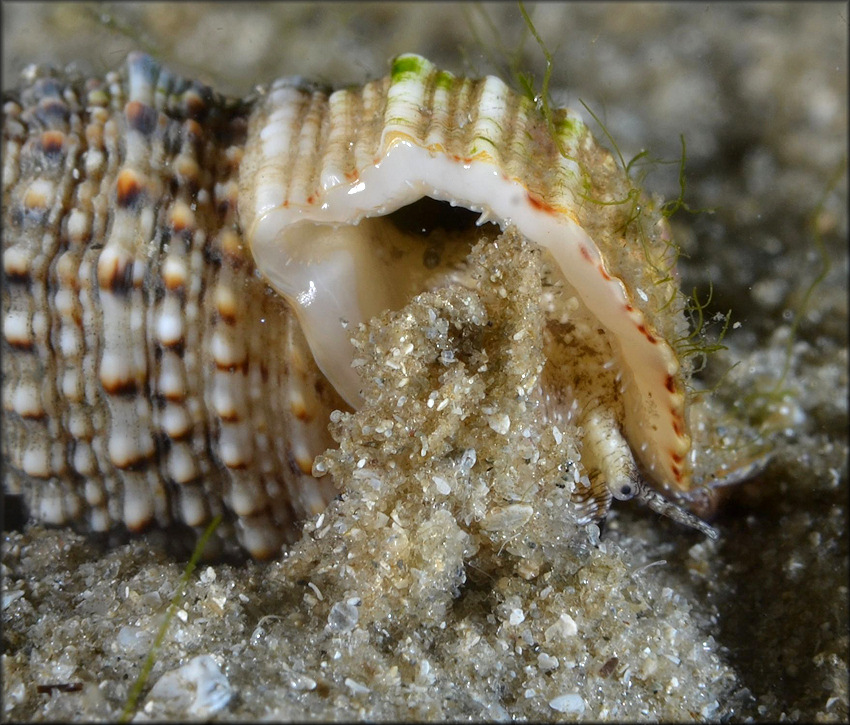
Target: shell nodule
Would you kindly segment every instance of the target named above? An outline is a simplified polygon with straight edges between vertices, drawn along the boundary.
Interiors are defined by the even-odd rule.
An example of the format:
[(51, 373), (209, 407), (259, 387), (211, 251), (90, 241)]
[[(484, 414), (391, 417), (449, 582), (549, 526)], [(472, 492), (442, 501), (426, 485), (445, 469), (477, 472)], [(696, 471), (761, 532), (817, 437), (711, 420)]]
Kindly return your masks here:
[[(610, 208), (623, 192), (615, 165), (577, 117), (563, 110), (547, 121), (533, 103), (493, 77), (471, 79), (453, 76), (414, 54), (396, 57), (388, 77), (331, 94), (285, 79), (246, 102), (222, 98), (204, 86), (175, 76), (144, 55), (132, 53), (123, 72), (85, 81), (42, 72), (4, 106), (3, 395), (7, 491), (24, 494), (33, 517), (55, 524), (83, 519), (94, 531), (178, 521), (200, 530), (217, 512), (229, 513), (241, 545), (255, 556), (272, 556), (292, 534), (294, 521), (320, 511), (336, 492), (331, 483), (310, 475), (314, 457), (333, 444), (326, 428), (330, 410), (361, 405), (361, 387), (350, 339), (353, 329), (387, 309), (399, 309), (418, 292), (467, 280), (464, 259), (480, 237), (510, 230), (544, 249), (560, 296), (583, 310), (568, 320), (551, 320), (552, 350), (584, 358), (574, 380), (565, 381), (573, 399), (550, 387), (541, 391), (541, 403), (556, 412), (579, 397), (578, 418), (592, 475), (590, 516), (603, 516), (611, 499), (638, 495), (664, 514), (673, 505), (646, 488), (642, 475), (668, 495), (691, 488), (683, 367), (672, 343), (688, 330), (664, 234), (644, 224), (636, 240), (610, 220)], [(614, 372), (596, 376), (596, 365)]]

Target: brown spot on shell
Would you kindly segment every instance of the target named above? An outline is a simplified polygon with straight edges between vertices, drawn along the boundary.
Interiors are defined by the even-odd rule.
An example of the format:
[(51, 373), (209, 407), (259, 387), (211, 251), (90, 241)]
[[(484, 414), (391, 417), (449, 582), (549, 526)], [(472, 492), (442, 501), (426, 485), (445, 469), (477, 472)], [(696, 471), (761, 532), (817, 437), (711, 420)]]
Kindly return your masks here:
[(172, 292), (178, 293), (183, 291), (186, 281), (186, 270), (178, 264), (166, 264), (163, 268), (163, 279), (166, 289)]
[(221, 232), (219, 240), (222, 253), (229, 262), (238, 268), (245, 262), (245, 250), (240, 236), (233, 229), (227, 229)]
[(124, 207), (134, 206), (141, 198), (144, 192), (145, 186), (144, 179), (136, 172), (132, 169), (126, 168), (120, 172), (116, 183), (117, 193), (117, 202), (119, 206)]
[(101, 374), (100, 379), (101, 384), (106, 392), (110, 395), (115, 396), (131, 396), (136, 395), (139, 391), (139, 387), (135, 379), (131, 378), (110, 377)]
[(245, 358), (244, 360), (233, 362), (229, 362), (216, 360), (214, 361), (216, 369), (223, 372), (234, 373), (239, 372), (243, 374), (247, 373), (248, 362)]
[(644, 324), (637, 325), (639, 331), (651, 344), (656, 344), (657, 340), (655, 336), (651, 334)]
[(142, 452), (135, 456), (129, 455), (125, 458), (119, 459), (110, 456), (112, 464), (117, 468), (123, 471), (130, 471), (139, 472), (148, 469), (155, 461), (155, 449)]
[(161, 337), (158, 338), (158, 342), (163, 349), (167, 349), (173, 351), (179, 355), (182, 355), (185, 349), (185, 339), (182, 334), (180, 336), (171, 338), (164, 339)]
[(290, 458), (290, 465), (295, 472), (304, 474), (305, 475), (311, 475), (312, 470), (313, 460), (309, 458), (301, 457), (303, 456), (292, 455)]
[(223, 321), (230, 325), (235, 325), (238, 320), (237, 309), (238, 311), (238, 303), (230, 287), (221, 286), (216, 288), (215, 297), (216, 310)]
[(30, 185), (24, 195), (23, 203), (27, 212), (34, 212), (46, 210), (50, 202), (53, 190), (52, 184), (48, 182), (41, 182), (37, 181)]
[(303, 422), (309, 422), (313, 417), (302, 399), (292, 401), (290, 407), (292, 412), (295, 417)]
[(545, 202), (529, 192), (527, 192), (527, 196), (530, 203), (535, 209), (546, 213), (553, 214), (557, 211), (551, 206)]
[(174, 162), (174, 169), (179, 178), (182, 182), (191, 185), (197, 185), (200, 177), (200, 168), (195, 159), (190, 156), (181, 154)]
[(183, 135), (186, 141), (192, 143), (196, 143), (201, 140), (204, 136), (203, 128), (195, 119), (187, 119), (183, 124)]
[(133, 533), (142, 533), (151, 526), (152, 522), (152, 517), (148, 517), (136, 522), (131, 521), (127, 521), (126, 524), (128, 530)]
[(3, 330), (4, 338), (9, 345), (18, 350), (27, 351), (32, 350), (34, 343), (32, 336), (32, 322), (24, 313), (18, 312), (10, 312), (6, 314), (3, 325)]
[[(234, 470), (246, 470), (249, 466), (249, 462), (241, 458), (237, 460), (227, 459), (229, 460), (223, 460), (224, 465), (229, 469)], [(246, 514), (238, 510), (239, 515), (244, 515)]]
[(192, 119), (202, 119), (206, 114), (208, 106), (205, 100), (199, 92), (195, 89), (189, 89), (184, 93), (183, 98), (184, 107), (188, 116)]
[(195, 224), (195, 217), (189, 206), (182, 201), (178, 201), (171, 209), (169, 217), (169, 221), (173, 232), (178, 233), (190, 228), (194, 228)]
[(133, 279), (134, 265), (133, 260), (128, 254), (116, 254), (110, 255), (102, 254), (98, 260), (97, 271), (98, 282), (101, 289), (116, 294), (124, 294), (133, 288)]
[(30, 254), (18, 248), (6, 248), (3, 254), (3, 263), (4, 273), (8, 281), (13, 282), (28, 282), (30, 274)]
[(173, 403), (178, 403), (186, 401), (186, 395), (181, 389), (180, 391), (174, 390), (170, 390), (162, 394), (162, 397), (166, 400)]
[(224, 409), (217, 409), (217, 412), (221, 420), (228, 423), (237, 423), (242, 421), (243, 417), (235, 407)]
[(64, 152), (65, 134), (58, 130), (50, 130), (42, 133), (41, 138), (41, 148), (43, 153), (49, 157), (58, 157)]
[(130, 127), (145, 136), (150, 136), (156, 128), (159, 114), (155, 109), (138, 101), (130, 101), (125, 108), (125, 116)]

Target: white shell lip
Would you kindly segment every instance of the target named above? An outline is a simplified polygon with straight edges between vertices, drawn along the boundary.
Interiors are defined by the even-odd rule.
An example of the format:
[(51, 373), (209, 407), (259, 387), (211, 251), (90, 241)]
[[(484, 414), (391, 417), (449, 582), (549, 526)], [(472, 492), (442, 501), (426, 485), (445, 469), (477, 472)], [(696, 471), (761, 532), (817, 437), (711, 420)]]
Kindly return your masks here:
[[(576, 210), (582, 182), (577, 162), (560, 152), (547, 127), (529, 101), (517, 95), (495, 76), (472, 82), (438, 70), (424, 58), (408, 54), (395, 59), (390, 77), (355, 90), (339, 90), (329, 96), (283, 84), (273, 86), (262, 109), (251, 122), (262, 127), (246, 150), (241, 173), (240, 212), (257, 267), (295, 307), (318, 365), (351, 406), (360, 405), (359, 377), (350, 364), (353, 357), (349, 328), (388, 308), (399, 308), (406, 302), (402, 270), (377, 259), (370, 221), (427, 196), (481, 213), (481, 220), (497, 222), (503, 229), (510, 225), (551, 253), (565, 276), (616, 342), (626, 375), (625, 434), (642, 465), (657, 482), (674, 491), (690, 488), (686, 457), (689, 448), (679, 361), (671, 345), (654, 331), (623, 281), (608, 271), (603, 253), (578, 222)], [(557, 127), (562, 149), (594, 142), (580, 120), (567, 115)]]

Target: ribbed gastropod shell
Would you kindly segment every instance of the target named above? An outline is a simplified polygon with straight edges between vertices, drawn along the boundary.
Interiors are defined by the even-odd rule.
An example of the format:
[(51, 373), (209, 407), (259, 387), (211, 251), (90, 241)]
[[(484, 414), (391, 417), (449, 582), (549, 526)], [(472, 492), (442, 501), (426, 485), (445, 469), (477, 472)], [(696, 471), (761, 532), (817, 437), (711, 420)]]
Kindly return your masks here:
[[(684, 367), (674, 344), (688, 333), (664, 222), (640, 226), (640, 239), (611, 224), (606, 211), (623, 189), (606, 185), (619, 171), (579, 118), (562, 110), (550, 119), (495, 77), (473, 80), (455, 76), (414, 55), (399, 56), (387, 78), (332, 93), (287, 79), (250, 99), (233, 101), (167, 72), (145, 55), (131, 54), (124, 72), (84, 81), (34, 71), (27, 85), (4, 105), (3, 400), (6, 489), (25, 496), (32, 516), (54, 524), (83, 520), (94, 530), (180, 521), (198, 530), (218, 511), (235, 520), (240, 544), (255, 556), (269, 556), (290, 536), (296, 520), (319, 511), (335, 492), (331, 484), (309, 475), (313, 457), (332, 444), (325, 425), (331, 410), (362, 402), (350, 338), (353, 327), (435, 285), (464, 284), (464, 255), (480, 235), (510, 228), (548, 251), (561, 297), (581, 311), (550, 325), (553, 341), (579, 360), (567, 378), (540, 390), (540, 402), (552, 417), (578, 415), (592, 487), (585, 495), (589, 517), (605, 516), (611, 498), (640, 495), (664, 513), (678, 512), (643, 483), (646, 478), (665, 493), (691, 488)], [(473, 211), (478, 222), (464, 219), (432, 245), (404, 218), (404, 207), (424, 209), (427, 227), (446, 205), (422, 206), (424, 197)], [(691, 516), (673, 515), (709, 530)]]
[[(358, 375), (351, 365), (350, 328), (389, 307), (399, 307), (416, 291), (444, 283), (449, 264), (430, 271), (423, 263), (421, 235), (398, 228), (389, 215), (426, 197), (479, 213), (476, 225), (490, 222), (512, 228), (546, 250), (607, 341), (608, 351), (599, 351), (599, 364), (617, 365), (616, 390), (588, 391), (580, 412), (586, 439), (610, 493), (629, 499), (643, 486), (631, 450), (647, 476), (664, 491), (688, 491), (691, 486), (683, 368), (672, 342), (688, 335), (683, 302), (672, 270), (673, 252), (664, 220), (658, 215), (655, 229), (638, 228), (641, 239), (625, 229), (605, 228), (605, 206), (623, 202), (624, 188), (599, 187), (599, 180), (615, 176), (614, 159), (595, 142), (581, 119), (564, 110), (547, 120), (531, 100), (513, 92), (498, 78), (466, 79), (438, 69), (418, 55), (396, 57), (389, 77), (355, 88), (328, 93), (283, 80), (274, 84), (252, 120), (241, 177), (240, 215), (258, 268), (295, 308), (320, 368), (351, 405), (359, 405)], [(623, 399), (616, 413), (609, 398)], [(573, 356), (589, 355), (575, 346)], [(607, 500), (603, 485), (597, 496)]]

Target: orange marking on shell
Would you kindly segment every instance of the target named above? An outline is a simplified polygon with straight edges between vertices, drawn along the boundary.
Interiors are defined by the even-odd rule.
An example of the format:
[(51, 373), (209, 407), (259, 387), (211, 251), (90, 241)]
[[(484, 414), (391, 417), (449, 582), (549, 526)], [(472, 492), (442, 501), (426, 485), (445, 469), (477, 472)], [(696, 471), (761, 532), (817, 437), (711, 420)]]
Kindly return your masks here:
[(25, 207), (29, 210), (44, 209), (47, 207), (48, 202), (46, 190), (43, 186), (34, 184), (28, 188), (24, 196), (23, 202)]
[(237, 232), (232, 229), (226, 229), (221, 232), (219, 239), (222, 252), (233, 265), (238, 267), (242, 265), (245, 260), (245, 252), (241, 238)]
[(10, 346), (18, 350), (25, 351), (29, 351), (33, 349), (33, 343), (32, 338), (11, 336), (9, 333), (5, 333), (4, 337)]
[(183, 130), (184, 136), (187, 140), (192, 141), (200, 140), (205, 137), (203, 128), (195, 119), (187, 119), (183, 125)]
[[(232, 470), (246, 470), (249, 466), (248, 462), (241, 459), (237, 461), (224, 461), (225, 465)], [(246, 515), (241, 512), (237, 512), (241, 515)]]
[(128, 530), (133, 533), (142, 533), (150, 526), (152, 522), (152, 518), (146, 518), (145, 520), (138, 522), (125, 522)]
[(101, 289), (114, 293), (119, 293), (129, 290), (133, 285), (133, 261), (129, 256), (101, 255), (98, 261), (97, 270), (98, 283)]
[(220, 419), (225, 422), (232, 423), (237, 423), (242, 421), (242, 417), (240, 413), (234, 408), (230, 408), (223, 410), (219, 410), (218, 413)]
[(238, 309), (238, 303), (229, 288), (221, 287), (216, 289), (215, 298), (216, 310), (221, 319), (228, 324), (232, 325), (236, 324), (238, 317), (237, 313)]
[(657, 343), (657, 339), (650, 333), (644, 324), (638, 325), (638, 329), (650, 343), (655, 344)]
[(174, 169), (177, 175), (187, 182), (192, 182), (197, 183), (200, 175), (200, 168), (195, 160), (189, 156), (181, 155), (174, 161)]
[(306, 475), (311, 475), (312, 471), (313, 460), (311, 458), (297, 457), (296, 456), (295, 460), (299, 470)]
[(79, 290), (79, 279), (77, 265), (76, 261), (69, 252), (60, 256), (55, 268), (56, 272), (57, 278), (63, 286), (76, 290)]
[(150, 135), (155, 130), (158, 120), (158, 112), (154, 108), (136, 100), (128, 102), (125, 108), (125, 116), (130, 127), (146, 136)]
[(133, 169), (125, 168), (120, 172), (116, 183), (117, 193), (117, 203), (123, 207), (131, 206), (137, 201), (144, 191), (144, 181), (142, 177), (136, 173)]
[(247, 374), (248, 362), (246, 358), (240, 361), (230, 362), (225, 362), (214, 360), (214, 363), (217, 370), (224, 372), (234, 373), (239, 372), (243, 374)]
[(173, 270), (167, 267), (163, 272), (163, 278), (166, 289), (172, 292), (178, 292), (183, 289), (186, 281), (185, 273), (182, 271)]
[[(540, 199), (537, 198), (529, 192), (526, 193), (530, 204), (537, 210), (542, 211), (546, 213), (553, 214), (555, 213), (555, 209), (550, 205)], [(586, 250), (582, 246), (582, 253)]]
[(665, 382), (665, 387), (670, 393), (674, 393), (676, 391), (676, 387), (675, 378), (671, 375), (667, 375)]
[(178, 203), (172, 209), (170, 215), (170, 221), (173, 232), (178, 233), (190, 227), (194, 227), (195, 221), (195, 217), (191, 210), (186, 204)]
[(55, 130), (50, 130), (42, 133), (40, 141), (43, 153), (47, 155), (59, 154), (63, 151), (65, 140), (65, 135), (61, 131)]
[(43, 410), (39, 411), (35, 410), (28, 410), (20, 412), (21, 418), (29, 420), (38, 421), (43, 420), (47, 417), (45, 412)]
[(607, 272), (602, 264), (598, 264), (598, 269), (601, 275), (606, 281), (610, 281), (612, 279), (611, 277)]
[(303, 404), (302, 400), (298, 402), (293, 402), (290, 407), (293, 414), (297, 419), (303, 422), (309, 422), (313, 417), (307, 407)]
[(30, 271), (30, 254), (17, 248), (7, 248), (3, 254), (3, 267), (5, 275), (10, 281), (25, 282), (29, 279)]
[(114, 396), (128, 396), (137, 394), (139, 388), (135, 379), (131, 378), (113, 378), (102, 375), (100, 377), (101, 385), (108, 394)]

